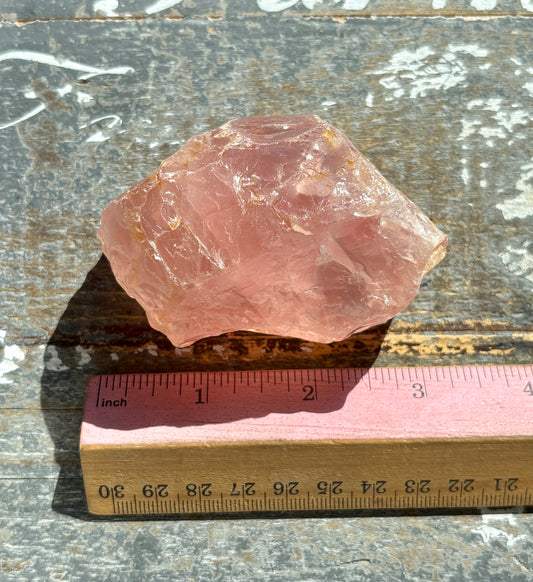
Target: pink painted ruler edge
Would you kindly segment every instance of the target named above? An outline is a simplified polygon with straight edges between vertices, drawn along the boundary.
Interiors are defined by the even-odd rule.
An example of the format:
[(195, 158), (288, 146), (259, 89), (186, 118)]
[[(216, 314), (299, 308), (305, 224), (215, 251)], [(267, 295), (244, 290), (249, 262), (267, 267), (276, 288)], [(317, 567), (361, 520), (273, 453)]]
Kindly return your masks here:
[[(256, 417), (239, 411), (239, 402), (221, 404), (227, 414), (229, 406), (235, 417), (219, 422), (183, 418), (177, 423), (172, 412), (164, 409), (150, 410), (149, 402), (139, 402), (134, 409), (96, 409), (90, 403), (94, 402), (96, 386), (90, 383), (80, 440), (82, 446), (190, 445), (206, 443), (244, 443), (321, 441), (340, 442), (344, 441), (452, 438), (456, 439), (479, 438), (533, 437), (533, 395), (529, 389), (533, 383), (533, 366), (462, 366), (457, 367), (395, 368), (374, 368), (355, 386), (347, 389), (345, 401), (335, 410), (300, 410), (292, 412), (263, 412)], [(128, 422), (113, 424), (120, 416)], [(404, 378), (398, 387), (398, 374)], [(422, 396), (419, 385), (426, 391)], [(395, 379), (391, 381), (391, 370)]]

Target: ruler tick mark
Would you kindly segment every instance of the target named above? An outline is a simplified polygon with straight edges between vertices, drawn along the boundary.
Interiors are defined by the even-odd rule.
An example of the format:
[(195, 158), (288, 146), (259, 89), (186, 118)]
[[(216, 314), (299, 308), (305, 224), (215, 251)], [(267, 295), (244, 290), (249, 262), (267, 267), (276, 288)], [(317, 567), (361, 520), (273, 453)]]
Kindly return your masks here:
[(504, 366), (503, 370), (504, 376), (506, 383), (507, 387), (509, 387), (509, 381), (507, 375), (506, 369)]
[(428, 388), (425, 376), (425, 372), (424, 368), (422, 368), (420, 369), (422, 378), (423, 386), (423, 394), (426, 399), (429, 395), (428, 392)]
[[(403, 443), (402, 454), (409, 454), (409, 473), (401, 473), (391, 460), (378, 460), (394, 446), (394, 435), (372, 440), (375, 452), (358, 457), (357, 447), (344, 457), (336, 457), (337, 452), (347, 451), (349, 438), (338, 437), (306, 442), (308, 460), (302, 463), (301, 450), (290, 452), (297, 444), (290, 440), (280, 448), (263, 455), (267, 442), (237, 444), (250, 448), (245, 465), (239, 465), (239, 457), (223, 439), (213, 448), (194, 443), (186, 461), (172, 456), (171, 449), (159, 444), (157, 462), (150, 455), (137, 463), (135, 455), (145, 449), (144, 445), (121, 448), (120, 456), (137, 469), (132, 473), (107, 457), (105, 473), (98, 462), (88, 471), (83, 450), (82, 459), (89, 511), (109, 515), (165, 515), (175, 513), (203, 513), (282, 510), (289, 512), (311, 509), (336, 510), (351, 509), (467, 507), (528, 505), (532, 503), (533, 473), (533, 430), (528, 431), (530, 406), (524, 404), (524, 383), (533, 380), (533, 367), (517, 365), (458, 369), (454, 367), (423, 367), (409, 372), (439, 404), (430, 408), (420, 432), (433, 422), (433, 415), (441, 415), (436, 426), (446, 426), (446, 435), (457, 420), (456, 414), (448, 425), (442, 414), (461, 409), (461, 422), (468, 418), (470, 433), (475, 435), (480, 426), (487, 428), (487, 419), (497, 418), (493, 432), (482, 432), (471, 445), (460, 435), (453, 439), (430, 436), (421, 446), (426, 447), (424, 473), (417, 464), (420, 450)], [(402, 375), (407, 378), (409, 369), (322, 369), (312, 370), (258, 371), (248, 373), (208, 372), (169, 374), (102, 375), (89, 381), (84, 424), (92, 418), (91, 430), (104, 432), (117, 420), (125, 439), (130, 432), (122, 423), (142, 410), (142, 422), (146, 422), (146, 408), (172, 411), (178, 389), (187, 381), (186, 399), (180, 406), (185, 422), (169, 424), (179, 432), (182, 426), (193, 433), (212, 423), (216, 407), (210, 407), (207, 418), (189, 395), (192, 386), (201, 391), (201, 399), (204, 404), (213, 386), (213, 403), (253, 381), (256, 389), (249, 399), (257, 403), (259, 383), (265, 399), (273, 397), (277, 405), (284, 386), (297, 388), (307, 384), (323, 390), (320, 398), (335, 398), (345, 385), (348, 392), (363, 380), (365, 390), (355, 390), (342, 405), (352, 412), (344, 417), (362, 420), (376, 402), (375, 417), (368, 417), (380, 431), (381, 418), (388, 413), (383, 407), (383, 398), (397, 397), (399, 404), (390, 406), (395, 418), (415, 409), (417, 423), (420, 412), (408, 403), (409, 389), (398, 392)], [(216, 448), (223, 452), (221, 458), (232, 457), (232, 480), (238, 484), (239, 499), (226, 499), (227, 479), (217, 473)], [(180, 499), (179, 491), (188, 491), (187, 484), (205, 485), (209, 481), (210, 493), (197, 489), (194, 498)], [(392, 468), (393, 474), (387, 479), (386, 492), (377, 489), (375, 478), (386, 474)], [(274, 496), (272, 474), (285, 485), (283, 497)], [(363, 481), (373, 485), (367, 496), (350, 487)], [(318, 482), (327, 483), (327, 495), (313, 495)], [(344, 483), (342, 495), (332, 488), (337, 481)], [(407, 481), (412, 481), (414, 490), (409, 495), (404, 491)], [(288, 413), (292, 421), (303, 409), (299, 407)], [(95, 460), (103, 449), (98, 446), (90, 452)], [(288, 490), (287, 483), (299, 482), (296, 492)], [(481, 420), (474, 407), (482, 405), (485, 411)], [(147, 483), (154, 489), (150, 496), (142, 492)], [(256, 497), (242, 484), (252, 482)], [(156, 487), (158, 483), (164, 484), (169, 497)], [(127, 408), (121, 404), (121, 396), (128, 395)], [(501, 411), (490, 416), (485, 417), (486, 409)], [(277, 393), (267, 389), (282, 382)], [(510, 428), (502, 440), (501, 426)], [(306, 422), (313, 421), (313, 415), (305, 412)], [(467, 475), (460, 472), (464, 466), (469, 467)], [(510, 489), (518, 478), (518, 490)], [(137, 468), (145, 466), (145, 473), (139, 474)], [(404, 429), (413, 419), (401, 424)], [(109, 447), (104, 454), (114, 454)], [(363, 446), (366, 436), (357, 446)]]
[(98, 379), (98, 388), (97, 393), (95, 406), (98, 407), (99, 407), (100, 401), (100, 394), (102, 382), (102, 378), (101, 375)]

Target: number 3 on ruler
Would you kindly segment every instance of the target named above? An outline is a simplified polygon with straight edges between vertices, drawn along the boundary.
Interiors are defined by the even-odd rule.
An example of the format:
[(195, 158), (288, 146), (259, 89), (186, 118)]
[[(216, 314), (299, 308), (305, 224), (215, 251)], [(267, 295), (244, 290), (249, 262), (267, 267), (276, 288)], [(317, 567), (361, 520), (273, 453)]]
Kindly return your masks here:
[(414, 391), (412, 395), (415, 398), (424, 398), (426, 395), (425, 387), (420, 383), (414, 383), (413, 382), (412, 387)]

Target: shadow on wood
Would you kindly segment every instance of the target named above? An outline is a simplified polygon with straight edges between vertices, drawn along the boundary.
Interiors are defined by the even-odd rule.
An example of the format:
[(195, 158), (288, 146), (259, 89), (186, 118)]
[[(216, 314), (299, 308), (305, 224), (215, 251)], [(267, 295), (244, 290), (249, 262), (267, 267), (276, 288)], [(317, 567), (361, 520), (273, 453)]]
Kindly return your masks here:
[[(176, 349), (163, 334), (151, 328), (140, 305), (126, 294), (115, 280), (107, 260), (102, 256), (88, 274), (84, 283), (71, 299), (47, 345), (44, 356), (45, 364), (41, 382), (41, 408), (55, 446), (55, 461), (61, 468), (52, 506), (57, 512), (88, 519), (83, 491), (78, 446), (87, 381), (91, 375), (143, 372), (175, 372), (194, 371), (355, 367), (370, 368), (378, 355), (389, 324), (384, 324), (353, 336), (344, 341), (331, 344), (319, 344), (292, 338), (271, 336), (246, 332), (238, 332), (199, 341), (187, 348)], [(228, 419), (245, 413), (249, 417), (262, 416), (274, 411), (261, 405), (257, 409), (250, 400), (244, 410), (236, 411), (224, 410)], [(323, 402), (324, 411), (342, 407), (344, 398)], [(280, 403), (278, 398), (275, 411), (279, 411)]]

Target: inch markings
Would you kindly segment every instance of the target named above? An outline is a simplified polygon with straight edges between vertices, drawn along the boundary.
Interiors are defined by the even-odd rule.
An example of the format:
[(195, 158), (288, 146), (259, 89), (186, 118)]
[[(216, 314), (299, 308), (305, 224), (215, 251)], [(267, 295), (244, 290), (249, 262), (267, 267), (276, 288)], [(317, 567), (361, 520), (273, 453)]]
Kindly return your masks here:
[(89, 510), (98, 515), (175, 515), (283, 511), (287, 512), (333, 510), (495, 507), (533, 504), (533, 366), (509, 366), (288, 370), (200, 372), (98, 376), (90, 379), (79, 446)]

